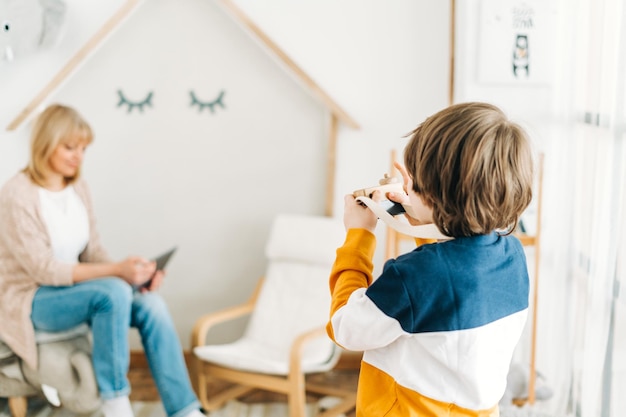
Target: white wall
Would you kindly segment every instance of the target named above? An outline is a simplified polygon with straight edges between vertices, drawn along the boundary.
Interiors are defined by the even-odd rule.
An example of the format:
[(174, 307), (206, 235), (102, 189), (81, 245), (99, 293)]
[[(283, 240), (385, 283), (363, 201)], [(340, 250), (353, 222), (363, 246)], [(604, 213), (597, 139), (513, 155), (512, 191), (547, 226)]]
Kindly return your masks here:
[(286, 0), (274, 0), (263, 2), (251, 0), (235, 0), (263, 29), (273, 39), (354, 117), (364, 127), (358, 131), (344, 129), (340, 136), (334, 213), (341, 215), (343, 207), (343, 195), (363, 186), (375, 184), (390, 167), (389, 151), (392, 147), (401, 150), (405, 143), (402, 136), (411, 130), (427, 116), (447, 105), (449, 70), (449, 2), (426, 0), (403, 0), (385, 3), (353, 0), (339, 2), (328, 0), (297, 2)]
[[(272, 216), (280, 211), (322, 214), (326, 168), (327, 110), (313, 98), (211, 0), (152, 0), (145, 2), (49, 101), (62, 101), (78, 108), (95, 128), (96, 141), (87, 154), (85, 175), (91, 185), (104, 242), (117, 259), (134, 252), (150, 257), (176, 243), (180, 247), (161, 292), (168, 301), (182, 341), (187, 348), (192, 322), (200, 315), (246, 299), (264, 268), (263, 249)], [(389, 151), (404, 146), (403, 135), (432, 113), (447, 105), (448, 84), (449, 4), (433, 0), (381, 2), (372, 0), (289, 2), (284, 0), (236, 1), (284, 50), (349, 112), (363, 126), (358, 132), (342, 126), (339, 134), (334, 204), (336, 217), (342, 215), (342, 195), (375, 183), (389, 167)], [(50, 71), (38, 73), (31, 68), (51, 65), (55, 54), (46, 54), (0, 68), (0, 112), (4, 126), (49, 78)], [(26, 163), (28, 126), (23, 126), (17, 133), (0, 132), (0, 182), (4, 181)], [(226, 108), (212, 116), (189, 107), (188, 90), (193, 88), (204, 100), (224, 88)], [(136, 100), (153, 90), (153, 107), (128, 114), (116, 106), (118, 88)], [(88, 18), (69, 21), (79, 26), (115, 9), (101, 0), (89, 0)], [(74, 49), (65, 37), (57, 52), (62, 56)], [(230, 338), (236, 327), (219, 331), (217, 339)], [(95, 23), (80, 32), (89, 34)], [(71, 8), (79, 0), (67, 0)], [(25, 88), (14, 89), (15, 82)]]

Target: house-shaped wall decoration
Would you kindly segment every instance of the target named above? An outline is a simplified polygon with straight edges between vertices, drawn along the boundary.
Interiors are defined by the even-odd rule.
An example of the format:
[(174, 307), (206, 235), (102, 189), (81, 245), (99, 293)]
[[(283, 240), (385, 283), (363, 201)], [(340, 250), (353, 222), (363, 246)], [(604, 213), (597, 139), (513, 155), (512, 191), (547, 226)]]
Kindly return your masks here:
[[(240, 9), (235, 4), (232, 0), (206, 0), (218, 2), (224, 11), (231, 16), (240, 27), (258, 41), (261, 47), (277, 60), (278, 64), (290, 74), (316, 99), (327, 109), (329, 116), (327, 131), (328, 148), (327, 159), (325, 214), (332, 215), (333, 199), (334, 191), (336, 144), (339, 127), (343, 124), (348, 128), (359, 129), (359, 124), (306, 72), (295, 62)], [(8, 131), (15, 130), (35, 112), (59, 87), (63, 83), (75, 73), (88, 57), (95, 53), (111, 34), (116, 29), (141, 5), (142, 0), (126, 0), (120, 8), (79, 50), (11, 122), (7, 127)]]

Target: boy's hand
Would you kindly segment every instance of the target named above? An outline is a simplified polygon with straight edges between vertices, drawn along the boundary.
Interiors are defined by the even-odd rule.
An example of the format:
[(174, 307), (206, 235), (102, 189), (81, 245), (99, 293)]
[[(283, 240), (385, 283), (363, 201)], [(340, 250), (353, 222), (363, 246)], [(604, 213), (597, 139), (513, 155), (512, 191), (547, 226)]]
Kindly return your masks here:
[[(359, 228), (369, 230), (370, 232), (374, 232), (378, 219), (377, 217), (367, 206), (360, 204), (352, 194), (349, 194), (344, 197), (344, 225), (346, 230)], [(375, 191), (372, 196), (372, 200), (379, 202), (381, 199), (381, 194), (379, 191)]]
[(387, 194), (387, 198), (392, 201), (401, 204), (406, 209), (404, 214), (409, 223), (414, 226), (425, 224), (427, 224), (416, 219), (417, 216), (414, 214), (413, 208), (408, 194), (410, 190), (412, 193), (412, 181), (405, 167), (398, 162), (394, 162), (394, 165), (401, 174), (403, 178), (403, 186), (405, 193), (403, 194), (391, 192)]

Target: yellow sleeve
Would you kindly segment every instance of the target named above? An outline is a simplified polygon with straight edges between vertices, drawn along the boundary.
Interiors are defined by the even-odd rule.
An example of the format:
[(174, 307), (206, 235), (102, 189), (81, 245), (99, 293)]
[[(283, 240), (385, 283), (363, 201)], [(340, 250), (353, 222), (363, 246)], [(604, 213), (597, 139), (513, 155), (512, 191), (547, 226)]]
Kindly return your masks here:
[[(372, 261), (376, 245), (376, 240), (374, 234), (364, 229), (349, 229), (343, 246), (338, 249), (335, 261), (330, 276), (331, 305), (330, 316), (332, 318), (336, 311), (346, 304), (351, 294), (357, 289), (370, 286), (372, 279), (373, 263)], [(326, 327), (328, 335), (334, 340), (334, 336), (331, 323), (329, 322)]]
[(416, 237), (415, 240), (416, 246), (420, 246), (424, 244), (435, 243), (438, 241), (436, 239), (432, 239), (422, 238)]

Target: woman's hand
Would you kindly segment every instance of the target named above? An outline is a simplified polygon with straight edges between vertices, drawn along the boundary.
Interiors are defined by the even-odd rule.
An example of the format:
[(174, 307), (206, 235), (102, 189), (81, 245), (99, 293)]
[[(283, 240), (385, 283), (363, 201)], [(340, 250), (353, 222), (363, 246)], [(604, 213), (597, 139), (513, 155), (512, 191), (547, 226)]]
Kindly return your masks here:
[(162, 284), (165, 275), (165, 271), (161, 270), (157, 270), (154, 274), (153, 278), (147, 283), (149, 284), (140, 288), (140, 292), (143, 293), (154, 291), (156, 291)]
[(156, 262), (148, 260), (142, 257), (135, 256), (131, 256), (118, 263), (118, 269), (119, 271), (118, 276), (126, 281), (133, 286), (138, 286), (147, 282), (155, 274), (156, 266)]
[[(378, 220), (377, 216), (367, 206), (360, 204), (352, 194), (349, 194), (344, 197), (344, 225), (346, 230), (359, 228), (368, 230), (373, 233), (375, 229)], [(381, 200), (381, 195), (380, 191), (375, 191), (372, 196), (372, 200), (377, 202)]]

